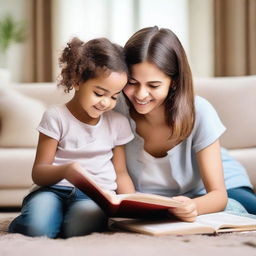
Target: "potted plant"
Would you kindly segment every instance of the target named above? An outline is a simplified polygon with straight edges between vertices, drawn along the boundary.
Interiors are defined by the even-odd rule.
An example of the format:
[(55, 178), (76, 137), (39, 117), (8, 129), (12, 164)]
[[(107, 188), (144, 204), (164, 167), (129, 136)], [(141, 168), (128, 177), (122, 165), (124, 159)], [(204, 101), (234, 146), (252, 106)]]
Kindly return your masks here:
[(5, 83), (9, 82), (10, 77), (10, 73), (7, 67), (7, 54), (9, 49), (11, 45), (15, 43), (19, 43), (23, 42), (26, 38), (26, 29), (24, 21), (18, 22), (15, 21), (11, 15), (8, 14), (6, 15), (0, 19), (0, 77), (1, 83)]

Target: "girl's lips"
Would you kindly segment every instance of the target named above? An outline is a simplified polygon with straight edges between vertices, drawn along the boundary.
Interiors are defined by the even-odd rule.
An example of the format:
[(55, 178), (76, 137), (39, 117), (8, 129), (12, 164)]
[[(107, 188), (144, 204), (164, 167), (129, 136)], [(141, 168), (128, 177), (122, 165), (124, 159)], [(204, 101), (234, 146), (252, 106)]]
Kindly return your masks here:
[(95, 106), (94, 107), (95, 109), (102, 112), (106, 110), (105, 109), (101, 109)]

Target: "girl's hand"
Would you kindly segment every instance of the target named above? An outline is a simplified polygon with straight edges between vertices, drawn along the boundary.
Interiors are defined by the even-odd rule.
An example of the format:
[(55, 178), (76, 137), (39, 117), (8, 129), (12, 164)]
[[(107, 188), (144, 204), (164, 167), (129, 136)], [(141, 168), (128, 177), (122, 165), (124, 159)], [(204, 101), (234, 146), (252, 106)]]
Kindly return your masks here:
[(190, 222), (192, 222), (196, 220), (196, 218), (198, 215), (197, 207), (194, 201), (191, 199), (187, 197), (183, 196), (178, 196), (176, 197), (171, 197), (174, 199), (180, 202), (182, 202), (182, 205), (179, 207), (177, 207), (169, 209), (170, 213), (174, 214), (177, 217), (183, 221)]

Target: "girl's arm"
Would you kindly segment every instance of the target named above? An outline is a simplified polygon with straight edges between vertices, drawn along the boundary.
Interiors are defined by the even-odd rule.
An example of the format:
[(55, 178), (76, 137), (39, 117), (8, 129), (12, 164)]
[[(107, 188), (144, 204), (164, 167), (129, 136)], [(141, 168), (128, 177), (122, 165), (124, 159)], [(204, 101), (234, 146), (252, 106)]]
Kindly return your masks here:
[(169, 210), (179, 218), (185, 221), (194, 221), (197, 215), (199, 215), (214, 212), (222, 211), (225, 207), (227, 203), (227, 195), (225, 186), (224, 181), (222, 164), (219, 141), (217, 140), (209, 146), (205, 148), (197, 153), (197, 159), (200, 171), (201, 177), (203, 181), (207, 194), (193, 199), (184, 196), (180, 196), (174, 197), (175, 199), (183, 202), (183, 206), (178, 208), (171, 209)]
[(112, 160), (116, 173), (117, 178), (116, 179), (117, 184), (117, 188), (116, 192), (119, 194), (131, 193), (135, 193), (135, 189), (132, 181), (128, 173), (126, 165), (126, 159), (124, 146), (116, 146), (113, 150), (113, 156)]
[(57, 165), (59, 166), (52, 165), (56, 153), (58, 142), (54, 139), (49, 137), (41, 133), (40, 132), (36, 155), (32, 171), (32, 178), (35, 184), (42, 186), (48, 186), (53, 185), (65, 178), (68, 178), (71, 173), (75, 171), (80, 171), (81, 169), (78, 163), (70, 163), (62, 165)]

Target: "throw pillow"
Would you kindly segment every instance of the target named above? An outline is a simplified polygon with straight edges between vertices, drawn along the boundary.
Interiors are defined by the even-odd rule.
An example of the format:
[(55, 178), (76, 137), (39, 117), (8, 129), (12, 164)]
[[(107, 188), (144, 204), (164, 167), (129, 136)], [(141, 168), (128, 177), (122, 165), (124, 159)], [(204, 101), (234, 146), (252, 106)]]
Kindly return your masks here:
[(38, 137), (38, 132), (36, 129), (46, 108), (43, 103), (18, 92), (13, 89), (6, 87), (0, 87), (0, 118), (1, 122), (0, 139), (0, 147), (34, 147), (37, 145)]

